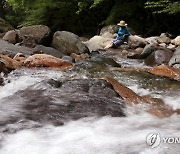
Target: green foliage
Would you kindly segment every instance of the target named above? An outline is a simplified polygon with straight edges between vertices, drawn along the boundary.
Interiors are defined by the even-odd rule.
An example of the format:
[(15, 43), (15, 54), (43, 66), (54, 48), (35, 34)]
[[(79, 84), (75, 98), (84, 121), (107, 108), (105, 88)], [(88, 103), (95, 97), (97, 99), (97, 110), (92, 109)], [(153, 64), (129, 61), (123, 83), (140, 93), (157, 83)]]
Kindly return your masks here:
[(174, 31), (178, 31), (178, 19), (177, 19), (180, 7), (180, 2), (176, 0), (160, 0), (156, 1), (150, 0), (149, 1), (145, 0), (87, 0), (6, 0), (8, 5), (6, 7), (6, 19), (14, 26), (21, 27), (21, 26), (37, 24), (43, 24), (49, 26), (53, 31), (60, 30), (64, 30), (71, 31), (78, 34), (85, 34), (89, 33), (93, 34), (98, 33), (102, 26), (111, 24), (115, 24), (122, 19), (128, 22), (129, 26), (134, 30), (139, 33), (147, 34), (160, 32), (159, 27), (162, 31), (168, 29), (173, 30), (172, 25), (174, 25)]
[(149, 1), (145, 3), (145, 8), (148, 8), (153, 10), (153, 13), (158, 13), (158, 14), (162, 13), (175, 14), (180, 12), (180, 2), (178, 1), (164, 0), (160, 0), (158, 1)]

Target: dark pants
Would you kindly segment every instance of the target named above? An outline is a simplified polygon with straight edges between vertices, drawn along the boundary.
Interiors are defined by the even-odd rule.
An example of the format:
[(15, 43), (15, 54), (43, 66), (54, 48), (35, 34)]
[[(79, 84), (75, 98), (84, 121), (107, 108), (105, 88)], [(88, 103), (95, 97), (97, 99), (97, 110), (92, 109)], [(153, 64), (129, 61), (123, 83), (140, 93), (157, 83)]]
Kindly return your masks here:
[(126, 36), (122, 39), (116, 39), (112, 41), (114, 49), (115, 48), (117, 48), (125, 42), (129, 41), (128, 40), (128, 36)]

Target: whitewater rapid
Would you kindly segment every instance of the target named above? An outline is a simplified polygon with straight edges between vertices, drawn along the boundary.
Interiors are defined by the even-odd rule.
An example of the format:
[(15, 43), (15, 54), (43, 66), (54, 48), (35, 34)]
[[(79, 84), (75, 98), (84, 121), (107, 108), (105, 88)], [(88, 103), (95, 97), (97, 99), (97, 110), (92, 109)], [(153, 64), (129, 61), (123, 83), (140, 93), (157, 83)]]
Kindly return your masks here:
[[(20, 130), (14, 133), (8, 133), (1, 131), (0, 134), (0, 154), (137, 154), (163, 154), (167, 153), (180, 154), (180, 144), (168, 144), (162, 143), (157, 147), (153, 149), (149, 148), (146, 142), (147, 135), (153, 132), (157, 132), (161, 134), (161, 136), (168, 137), (180, 137), (180, 115), (172, 115), (171, 117), (160, 119), (143, 111), (136, 113), (135, 114), (131, 108), (127, 108), (126, 113), (128, 117), (113, 117), (107, 116), (99, 118), (94, 117), (90, 117), (68, 122), (61, 126), (56, 126), (45, 124), (40, 127)], [(68, 75), (60, 71), (44, 70), (43, 69), (34, 71), (30, 70), (16, 71), (7, 77), (5, 86), (0, 87), (0, 103), (3, 99), (12, 95), (18, 91), (25, 89), (30, 86), (36, 84), (45, 79), (52, 78), (54, 79), (59, 78), (66, 78)], [(137, 93), (141, 95), (146, 95), (155, 96), (164, 100), (167, 104), (171, 105), (174, 109), (180, 108), (180, 99), (179, 92), (172, 89), (167, 90), (163, 89), (160, 90), (142, 87), (141, 84), (133, 84), (140, 82), (132, 77), (128, 78), (128, 85), (123, 76), (117, 78)], [(9, 110), (13, 110), (13, 104), (12, 106), (7, 103)], [(86, 78), (86, 76), (79, 76), (79, 78)], [(71, 78), (77, 75), (71, 74)], [(20, 112), (20, 106), (19, 110), (14, 112)], [(14, 124), (18, 127), (18, 125)]]

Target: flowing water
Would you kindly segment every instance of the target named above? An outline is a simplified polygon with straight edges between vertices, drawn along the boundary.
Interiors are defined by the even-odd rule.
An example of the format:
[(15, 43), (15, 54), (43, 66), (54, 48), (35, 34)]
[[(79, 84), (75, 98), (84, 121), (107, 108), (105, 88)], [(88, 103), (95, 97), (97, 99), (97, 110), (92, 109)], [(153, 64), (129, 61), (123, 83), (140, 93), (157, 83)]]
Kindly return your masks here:
[[(6, 82), (4, 86), (0, 87), (0, 119), (1, 123), (0, 128), (0, 154), (139, 154), (180, 154), (180, 144), (176, 143), (172, 144), (162, 143), (156, 148), (149, 148), (146, 142), (147, 135), (153, 132), (160, 133), (161, 137), (180, 137), (180, 115), (175, 114), (167, 118), (161, 119), (141, 110), (141, 106), (129, 107), (125, 109), (126, 117), (113, 117), (109, 116), (97, 117), (96, 116), (67, 121), (62, 125), (53, 125), (47, 122), (43, 123), (39, 123), (33, 120), (25, 121), (21, 120), (6, 124), (9, 117), (12, 119), (16, 116), (23, 116), (23, 103), (27, 101), (16, 93), (20, 92), (30, 87), (36, 91), (39, 87), (39, 83), (47, 79), (86, 79), (92, 77), (99, 77), (106, 75), (113, 77), (140, 95), (148, 95), (153, 97), (160, 98), (167, 104), (171, 106), (175, 109), (180, 109), (180, 82), (160, 77), (154, 77), (153, 75), (136, 73), (111, 71), (97, 71), (92, 73), (88, 70), (82, 69), (74, 72), (70, 71), (64, 72), (56, 70), (46, 69), (22, 69), (11, 72), (4, 82)], [(143, 66), (143, 64), (135, 60), (123, 61), (120, 59), (118, 60), (129, 65)], [(133, 111), (135, 107), (140, 108), (140, 112), (137, 113)], [(51, 95), (51, 98), (53, 98), (54, 93), (49, 92), (47, 95)], [(46, 88), (41, 85), (41, 89)]]

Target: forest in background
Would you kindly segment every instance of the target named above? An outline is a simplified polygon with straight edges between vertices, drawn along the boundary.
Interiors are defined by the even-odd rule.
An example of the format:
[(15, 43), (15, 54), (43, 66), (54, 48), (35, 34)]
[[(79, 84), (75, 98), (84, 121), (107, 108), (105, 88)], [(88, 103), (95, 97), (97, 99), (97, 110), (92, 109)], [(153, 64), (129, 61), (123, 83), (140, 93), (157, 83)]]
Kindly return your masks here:
[(157, 35), (161, 34), (163, 32), (168, 32), (174, 35), (179, 35), (180, 29), (180, 4), (179, 0), (158, 0), (154, 1), (140, 0), (78, 0), (14, 0), (0, 0), (0, 17), (6, 20), (13, 26), (17, 28), (24, 26), (32, 25), (37, 24), (42, 24), (46, 25), (50, 27), (52, 31), (63, 30), (70, 31), (79, 35), (91, 35), (98, 34), (101, 28), (107, 25), (119, 23), (117, 22), (122, 19), (126, 21), (131, 29), (137, 33), (144, 36)]

